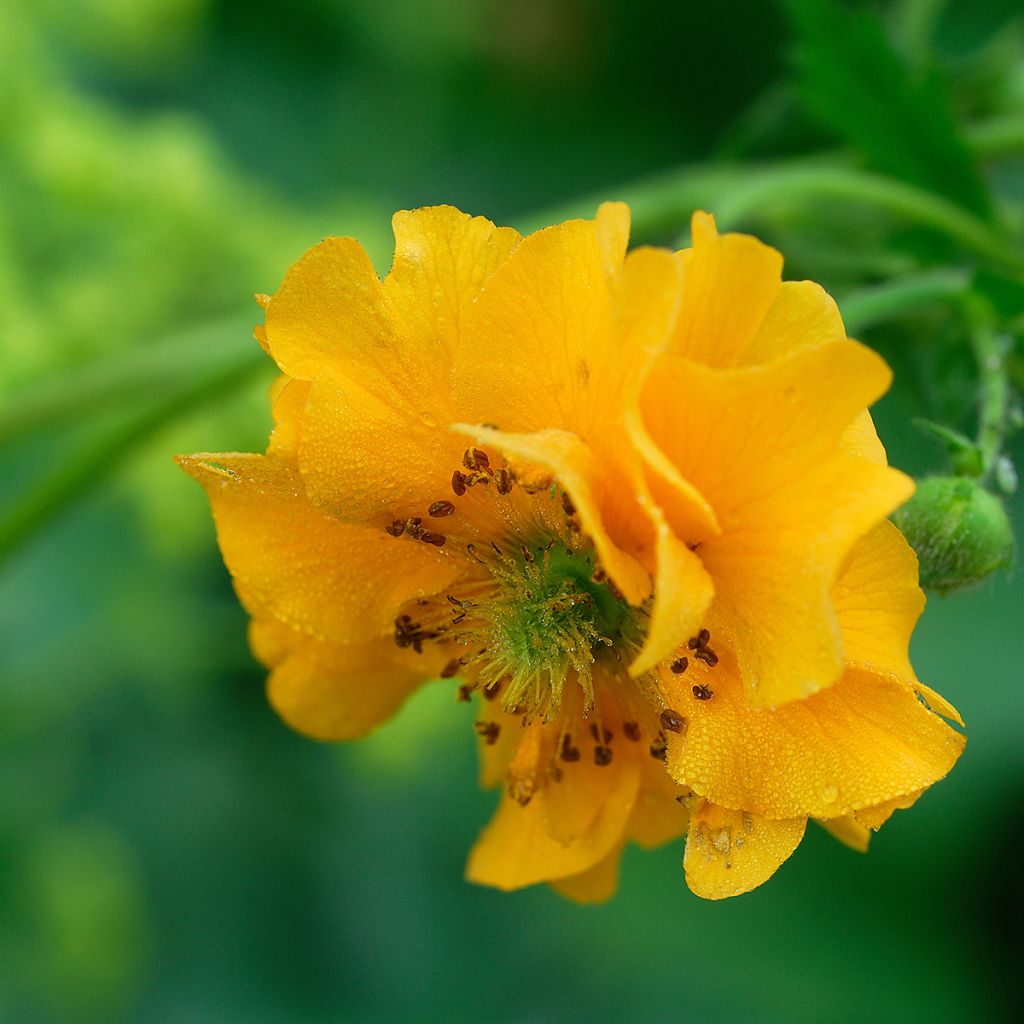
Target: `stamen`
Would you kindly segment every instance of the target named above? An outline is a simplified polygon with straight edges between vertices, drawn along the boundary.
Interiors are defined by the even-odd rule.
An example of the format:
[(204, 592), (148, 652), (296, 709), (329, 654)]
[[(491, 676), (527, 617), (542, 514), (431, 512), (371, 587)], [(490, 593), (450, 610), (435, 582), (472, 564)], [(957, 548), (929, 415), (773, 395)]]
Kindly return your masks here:
[(687, 727), (687, 719), (678, 712), (670, 708), (665, 708), (660, 715), (660, 721), (664, 729), (676, 733), (684, 733)]
[(684, 656), (676, 659), (671, 663), (670, 669), (673, 674), (681, 674), (685, 672), (688, 666), (688, 658)]
[(709, 701), (713, 696), (713, 691), (703, 684), (699, 684), (692, 687), (693, 696), (700, 701)]
[(428, 510), (428, 515), (435, 518), (442, 518), (452, 515), (455, 511), (455, 506), (452, 502), (445, 500), (440, 500), (433, 503)]

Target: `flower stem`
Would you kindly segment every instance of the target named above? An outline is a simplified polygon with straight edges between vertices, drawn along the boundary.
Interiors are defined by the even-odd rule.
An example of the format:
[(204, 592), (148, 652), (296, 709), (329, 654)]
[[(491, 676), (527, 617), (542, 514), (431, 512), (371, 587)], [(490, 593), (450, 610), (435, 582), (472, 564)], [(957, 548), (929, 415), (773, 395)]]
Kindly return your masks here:
[(970, 285), (971, 275), (965, 270), (954, 268), (937, 268), (894, 281), (868, 287), (851, 292), (839, 302), (848, 332), (857, 333), (895, 316), (925, 308), (937, 302), (961, 299)]
[(993, 475), (1000, 455), (1008, 420), (1010, 392), (1006, 359), (1010, 347), (1005, 336), (998, 332), (993, 312), (985, 301), (976, 296), (968, 296), (965, 302), (965, 309), (970, 326), (970, 340), (978, 367), (980, 391), (977, 446), (981, 459), (981, 483), (985, 482)]
[(196, 380), (187, 380), (162, 401), (148, 406), (105, 432), (95, 441), (81, 448), (35, 485), (6, 503), (0, 521), (0, 564), (5, 560), (59, 513), (90, 490), (143, 441), (159, 429), (193, 408), (216, 396), (220, 397), (250, 378), (266, 363), (246, 356)]

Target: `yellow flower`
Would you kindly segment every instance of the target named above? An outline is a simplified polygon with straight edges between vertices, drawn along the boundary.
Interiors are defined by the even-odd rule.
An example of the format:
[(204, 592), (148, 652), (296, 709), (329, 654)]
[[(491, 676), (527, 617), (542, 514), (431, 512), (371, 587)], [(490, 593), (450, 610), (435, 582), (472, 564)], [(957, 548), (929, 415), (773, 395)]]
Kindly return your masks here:
[(766, 880), (797, 846), (811, 817), (854, 846), (951, 769), (964, 740), (928, 707), (959, 722), (956, 711), (917, 681), (906, 655), (909, 636), (923, 603), (914, 554), (885, 517), (911, 494), (912, 482), (888, 466), (866, 409), (887, 388), (891, 374), (879, 356), (847, 338), (835, 303), (813, 282), (781, 282), (781, 256), (749, 236), (718, 235), (710, 215), (694, 216), (693, 248), (680, 253), (648, 248), (627, 253), (628, 209), (606, 203), (593, 221), (571, 221), (526, 237), (444, 206), (396, 214), (394, 266), (382, 282), (355, 240), (330, 237), (289, 270), (256, 335), (283, 372), (273, 398), (275, 425), (266, 454), (192, 455), (180, 460), (210, 495), (224, 557), (251, 618), (252, 649), (270, 669), (269, 700), (288, 724), (316, 738), (358, 737), (392, 714), (415, 687), (439, 676), (476, 701), (483, 784), (503, 787), (499, 810), (470, 855), (468, 877), (506, 890), (545, 881), (576, 900), (602, 899), (613, 893), (623, 844), (657, 845), (686, 832), (685, 870), (692, 891), (713, 899), (744, 892)]

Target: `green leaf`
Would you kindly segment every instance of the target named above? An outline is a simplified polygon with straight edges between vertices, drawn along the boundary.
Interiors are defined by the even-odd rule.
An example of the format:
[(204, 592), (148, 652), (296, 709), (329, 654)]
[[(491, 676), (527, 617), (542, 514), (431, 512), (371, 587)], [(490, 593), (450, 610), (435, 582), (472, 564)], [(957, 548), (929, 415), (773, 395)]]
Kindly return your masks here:
[(856, 147), (875, 168), (946, 197), (984, 218), (991, 218), (992, 208), (988, 190), (965, 140), (954, 119), (944, 82), (936, 68), (930, 67), (914, 76), (888, 42), (881, 21), (870, 12), (850, 10), (835, 0), (784, 0), (797, 36), (795, 63), (799, 99), (806, 112), (839, 138)]

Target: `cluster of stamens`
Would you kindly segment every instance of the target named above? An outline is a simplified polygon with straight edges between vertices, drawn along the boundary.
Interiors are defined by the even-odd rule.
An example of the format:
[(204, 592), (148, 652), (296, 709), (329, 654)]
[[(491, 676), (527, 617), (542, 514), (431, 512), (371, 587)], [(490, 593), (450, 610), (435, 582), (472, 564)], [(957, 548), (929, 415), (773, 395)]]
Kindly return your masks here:
[[(582, 761), (581, 735), (573, 736), (571, 724), (588, 721), (588, 744), (594, 765), (607, 766), (613, 762), (613, 731), (601, 721), (599, 701), (602, 686), (613, 693), (622, 735), (632, 744), (647, 740), (651, 757), (666, 760), (669, 734), (686, 735), (687, 717), (667, 705), (656, 670), (631, 680), (627, 668), (642, 645), (649, 608), (630, 606), (599, 565), (589, 540), (581, 532), (578, 514), (568, 494), (542, 473), (522, 479), (507, 465), (493, 466), (488, 452), (471, 445), (450, 478), (452, 497), (439, 498), (425, 507), (425, 515), (393, 520), (384, 530), (395, 539), (405, 537), (461, 554), (467, 568), (444, 596), (415, 601), (395, 619), (394, 643), (421, 654), (426, 644), (440, 644), (452, 654), (440, 672), (441, 678), (459, 678), (458, 699), (467, 701), (475, 691), (527, 725), (560, 722), (556, 741), (549, 751), (545, 778), (557, 782), (564, 776), (561, 766)], [(719, 661), (703, 628), (667, 666), (676, 676), (686, 671), (692, 657), (712, 669)], [(517, 774), (514, 764), (509, 769), (509, 790), (520, 803), (527, 803), (539, 783), (533, 773)], [(495, 745), (501, 733), (502, 723), (482, 717), (474, 727), (485, 744)], [(691, 689), (696, 700), (707, 701), (714, 695), (706, 685), (696, 684)], [(445, 534), (425, 526), (430, 520), (449, 522)], [(463, 511), (461, 502), (474, 502)]]

